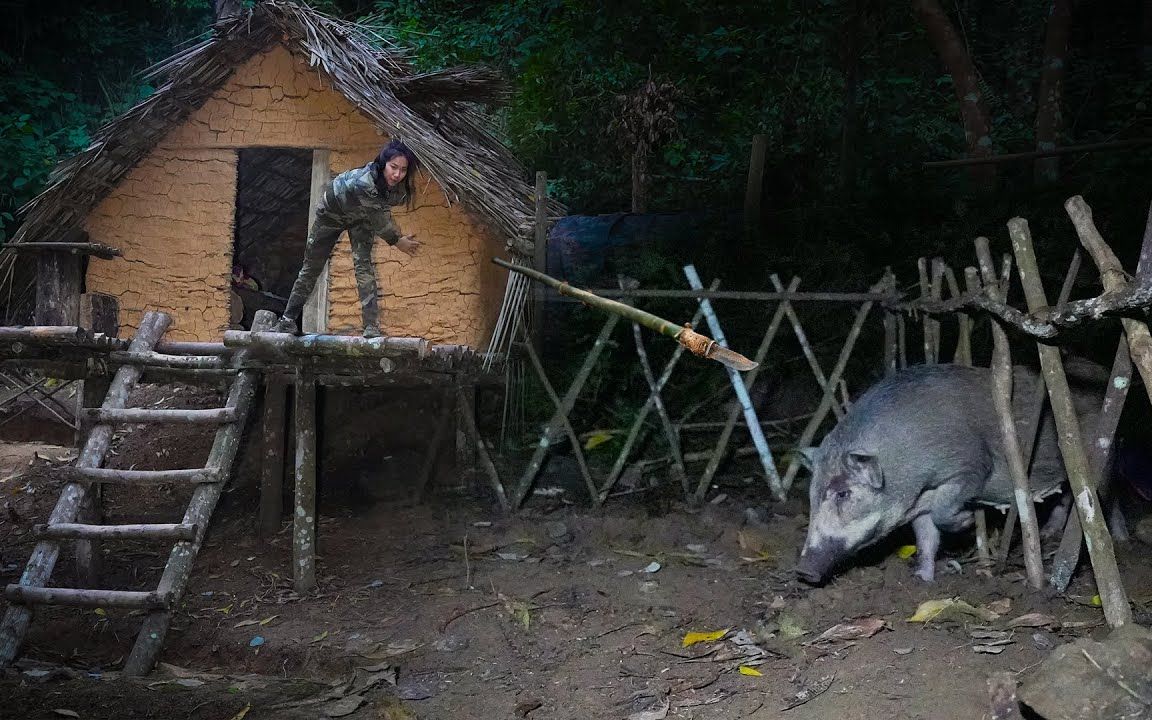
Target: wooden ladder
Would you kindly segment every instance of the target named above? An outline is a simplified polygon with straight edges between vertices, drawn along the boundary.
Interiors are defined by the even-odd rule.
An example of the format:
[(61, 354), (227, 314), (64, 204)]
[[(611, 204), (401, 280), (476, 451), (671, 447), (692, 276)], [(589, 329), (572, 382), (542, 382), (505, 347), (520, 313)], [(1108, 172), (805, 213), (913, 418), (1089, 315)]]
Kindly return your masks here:
[[(8, 584), (4, 594), (10, 604), (0, 625), (0, 668), (9, 665), (17, 658), (32, 618), (32, 606), (39, 604), (84, 607), (116, 607), (142, 610), (146, 613), (124, 671), (132, 675), (144, 675), (154, 667), (170, 624), (173, 610), (178, 607), (213, 512), (230, 474), (251, 402), (259, 381), (257, 370), (237, 370), (224, 408), (201, 410), (160, 410), (125, 407), (145, 365), (192, 368), (203, 367), (205, 358), (165, 355), (153, 352), (172, 320), (163, 312), (147, 312), (108, 389), (101, 407), (87, 411), (92, 424), (81, 452), (72, 467), (62, 468), (66, 482), (47, 523), (34, 527), (39, 538), (18, 584)], [(157, 588), (150, 591), (134, 591), (49, 587), (48, 583), (59, 555), (61, 540), (95, 541), (116, 538), (163, 540), (174, 543)], [(122, 470), (102, 468), (116, 425), (128, 423), (183, 423), (219, 425), (205, 467), (167, 470)], [(177, 483), (196, 485), (181, 523), (168, 524), (102, 525), (77, 522), (94, 483), (138, 484)], [(269, 311), (258, 312), (252, 330), (268, 330), (276, 316)]]

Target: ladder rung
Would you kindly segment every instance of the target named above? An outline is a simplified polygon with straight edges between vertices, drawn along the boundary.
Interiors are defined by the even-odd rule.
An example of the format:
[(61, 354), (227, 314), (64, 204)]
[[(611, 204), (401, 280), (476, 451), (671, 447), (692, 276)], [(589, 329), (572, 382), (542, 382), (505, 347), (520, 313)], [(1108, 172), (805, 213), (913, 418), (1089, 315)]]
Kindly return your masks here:
[(195, 539), (197, 528), (196, 524), (138, 524), (116, 525), (98, 525), (75, 523), (58, 523), (50, 525), (38, 524), (33, 527), (37, 535), (44, 538), (111, 539), (159, 539), (191, 541)]
[(236, 421), (236, 412), (234, 408), (190, 409), (142, 409), (138, 408), (120, 409), (87, 408), (83, 411), (90, 422), (115, 424), (136, 423), (175, 423), (198, 424), (217, 424), (230, 423)]
[(15, 584), (8, 584), (5, 590), (5, 596), (10, 602), (18, 604), (37, 604), (85, 607), (118, 607), (138, 609), (167, 609), (168, 605), (167, 597), (155, 591), (142, 592), (134, 591), (32, 587)]
[(100, 468), (83, 468), (70, 467), (60, 469), (67, 482), (137, 483), (144, 484), (177, 482), (188, 483), (213, 483), (219, 480), (219, 472), (214, 468), (174, 469), (170, 470), (127, 470)]

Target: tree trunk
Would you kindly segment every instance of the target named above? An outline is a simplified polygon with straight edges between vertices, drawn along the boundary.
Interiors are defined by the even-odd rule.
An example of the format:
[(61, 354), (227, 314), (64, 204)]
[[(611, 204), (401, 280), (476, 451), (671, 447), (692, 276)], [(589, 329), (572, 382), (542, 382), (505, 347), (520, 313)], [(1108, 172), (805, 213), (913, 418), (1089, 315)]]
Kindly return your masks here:
[[(969, 157), (985, 157), (992, 154), (991, 129), (989, 112), (977, 79), (977, 72), (968, 50), (948, 17), (937, 0), (913, 0), (913, 7), (942, 63), (952, 79), (954, 88), (959, 103)], [(978, 187), (984, 190), (992, 190), (996, 181), (996, 168), (992, 163), (971, 166), (971, 176)]]
[(647, 213), (648, 201), (648, 190), (647, 153), (639, 147), (634, 152), (632, 158), (632, 213)]
[[(1062, 86), (1066, 71), (1068, 42), (1071, 22), (1071, 0), (1052, 0), (1047, 23), (1044, 54), (1038, 97), (1036, 124), (1036, 146), (1038, 151), (1055, 150), (1057, 137), (1062, 127)], [(1034, 168), (1035, 179), (1039, 183), (1050, 183), (1058, 180), (1059, 160), (1056, 156), (1037, 159)]]

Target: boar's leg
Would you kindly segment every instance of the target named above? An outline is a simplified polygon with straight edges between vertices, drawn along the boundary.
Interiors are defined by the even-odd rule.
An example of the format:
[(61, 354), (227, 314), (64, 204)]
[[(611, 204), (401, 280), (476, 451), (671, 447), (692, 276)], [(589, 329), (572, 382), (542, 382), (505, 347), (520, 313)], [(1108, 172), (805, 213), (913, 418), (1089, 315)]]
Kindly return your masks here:
[(1041, 537), (1045, 539), (1049, 539), (1061, 534), (1063, 531), (1069, 516), (1072, 498), (1071, 492), (1066, 491), (1061, 494), (1058, 502), (1051, 511), (1048, 518), (1041, 529)]
[(935, 563), (940, 543), (940, 533), (930, 514), (923, 514), (918, 516), (913, 520), (912, 524), (916, 539), (918, 563), (918, 568), (915, 574), (925, 582), (930, 583), (934, 582)]

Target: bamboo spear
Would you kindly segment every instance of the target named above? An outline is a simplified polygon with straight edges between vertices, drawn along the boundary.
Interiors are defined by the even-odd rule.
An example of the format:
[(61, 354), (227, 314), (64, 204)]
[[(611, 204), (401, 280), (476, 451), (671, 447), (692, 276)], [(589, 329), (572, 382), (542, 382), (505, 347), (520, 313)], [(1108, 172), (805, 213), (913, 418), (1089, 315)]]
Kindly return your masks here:
[(678, 343), (697, 356), (714, 360), (738, 371), (745, 372), (758, 367), (757, 363), (734, 351), (721, 346), (713, 340), (691, 329), (690, 325), (681, 326), (635, 307), (601, 297), (591, 292), (570, 286), (567, 282), (558, 280), (534, 269), (509, 263), (499, 258), (492, 258), (493, 263), (512, 271), (521, 273), (555, 289), (562, 295), (575, 298), (588, 305), (607, 312), (617, 314), (628, 320), (639, 324), (662, 335), (676, 339)]

